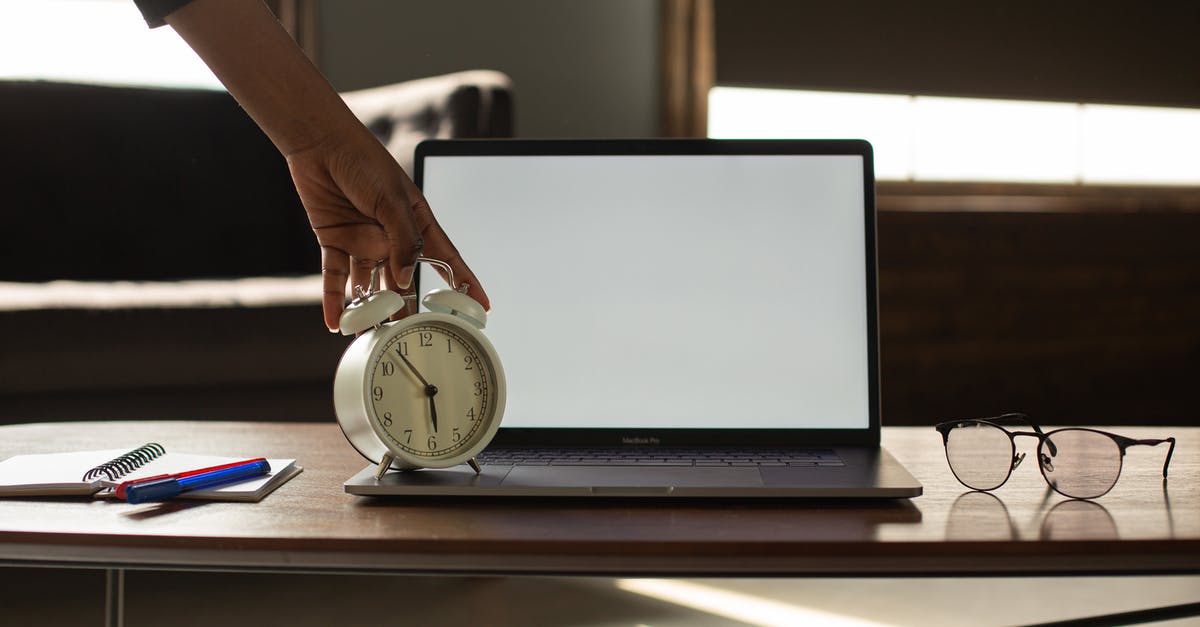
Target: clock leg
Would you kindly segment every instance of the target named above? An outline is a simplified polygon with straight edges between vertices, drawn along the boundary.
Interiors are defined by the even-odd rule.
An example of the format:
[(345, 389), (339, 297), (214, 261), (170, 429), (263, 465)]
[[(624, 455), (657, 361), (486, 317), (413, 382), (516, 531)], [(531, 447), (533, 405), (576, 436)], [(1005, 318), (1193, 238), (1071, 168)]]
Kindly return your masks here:
[(470, 458), (467, 463), (470, 467), (475, 471), (477, 475), (481, 473), (481, 468), (475, 458)]
[(382, 459), (377, 469), (375, 477), (378, 482), (390, 467), (395, 458), (389, 454), (384, 454)]

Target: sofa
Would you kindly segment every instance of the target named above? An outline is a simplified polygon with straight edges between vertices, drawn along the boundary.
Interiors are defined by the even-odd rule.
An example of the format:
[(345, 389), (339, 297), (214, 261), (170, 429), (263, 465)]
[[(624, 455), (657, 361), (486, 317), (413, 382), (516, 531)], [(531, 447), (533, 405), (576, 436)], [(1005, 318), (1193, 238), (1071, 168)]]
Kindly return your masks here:
[[(319, 251), (281, 155), (227, 93), (219, 91), (0, 80), (4, 149), (0, 151), (0, 175), (6, 188), (0, 266), (0, 424), (52, 420), (133, 419), (332, 420), (331, 380), (348, 339), (325, 330), (320, 310)], [(481, 69), (342, 94), (353, 111), (410, 172), (415, 144), (426, 138), (513, 136), (512, 82), (502, 74)]]

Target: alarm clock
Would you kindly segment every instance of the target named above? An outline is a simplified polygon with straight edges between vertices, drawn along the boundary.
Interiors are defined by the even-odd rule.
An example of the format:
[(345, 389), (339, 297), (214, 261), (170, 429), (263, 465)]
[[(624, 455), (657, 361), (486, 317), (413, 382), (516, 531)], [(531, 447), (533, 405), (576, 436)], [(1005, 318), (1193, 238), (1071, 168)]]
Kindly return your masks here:
[[(339, 319), (342, 335), (359, 334), (341, 357), (334, 380), (334, 405), (338, 423), (351, 445), (368, 460), (378, 465), (377, 480), (390, 469), (449, 468), (466, 462), (477, 474), (481, 471), (474, 458), (488, 445), (499, 427), (505, 404), (505, 375), (497, 352), (482, 331), (486, 324), (486, 312), (480, 304), (465, 294), (469, 285), (432, 290), (421, 300), (427, 310), (389, 323), (389, 318), (406, 306), (406, 295), (378, 288), (379, 265), (373, 270), (368, 290), (356, 285), (356, 295)], [(443, 269), (451, 286), (455, 285), (453, 273), (447, 263), (423, 257), (417, 260)]]

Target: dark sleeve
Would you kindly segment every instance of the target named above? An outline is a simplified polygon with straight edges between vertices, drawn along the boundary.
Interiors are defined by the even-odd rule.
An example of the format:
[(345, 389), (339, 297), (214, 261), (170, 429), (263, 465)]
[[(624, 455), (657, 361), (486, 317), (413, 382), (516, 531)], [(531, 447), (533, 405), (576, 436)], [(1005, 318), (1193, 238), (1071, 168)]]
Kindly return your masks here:
[(190, 0), (133, 0), (141, 12), (148, 25), (152, 28), (156, 28), (165, 24), (164, 18), (171, 13), (181, 7), (192, 1)]

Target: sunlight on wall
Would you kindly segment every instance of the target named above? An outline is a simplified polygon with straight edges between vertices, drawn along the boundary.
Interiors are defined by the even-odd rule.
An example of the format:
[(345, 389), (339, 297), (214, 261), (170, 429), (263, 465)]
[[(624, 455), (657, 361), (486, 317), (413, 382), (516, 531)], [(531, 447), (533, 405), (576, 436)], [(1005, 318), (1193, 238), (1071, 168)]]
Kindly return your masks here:
[(864, 138), (875, 147), (876, 174), (879, 179), (945, 181), (1001, 181), (1055, 183), (1200, 184), (1200, 162), (1194, 154), (1200, 144), (1200, 110), (1193, 109), (958, 98), (717, 87), (709, 93), (709, 136), (716, 138)]
[(131, 0), (0, 0), (0, 79), (51, 80), (76, 82), (222, 89), (220, 83), (181, 38), (169, 27), (149, 29)]

